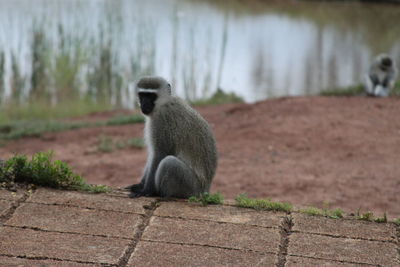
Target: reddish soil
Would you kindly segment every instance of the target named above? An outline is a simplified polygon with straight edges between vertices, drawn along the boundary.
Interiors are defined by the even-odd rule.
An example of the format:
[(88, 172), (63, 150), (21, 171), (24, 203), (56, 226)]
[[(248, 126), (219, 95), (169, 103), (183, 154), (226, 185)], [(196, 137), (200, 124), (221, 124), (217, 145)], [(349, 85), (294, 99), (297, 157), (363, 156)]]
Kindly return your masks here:
[[(377, 99), (360, 97), (343, 98), (325, 97), (296, 97), (268, 100), (253, 104), (232, 104), (200, 108), (198, 109), (213, 127), (217, 141), (220, 156), (218, 170), (212, 188), (212, 192), (219, 191), (227, 198), (234, 198), (237, 194), (245, 192), (252, 197), (269, 197), (275, 200), (291, 202), (297, 206), (312, 205), (322, 207), (324, 202), (329, 202), (331, 207), (342, 207), (346, 212), (372, 211), (380, 215), (384, 212), (388, 212), (389, 217), (400, 217), (400, 98)], [(125, 186), (139, 181), (146, 158), (146, 149), (124, 148), (108, 153), (97, 152), (99, 136), (105, 135), (122, 140), (142, 136), (143, 124), (122, 126), (88, 128), (57, 133), (46, 134), (40, 138), (26, 138), (9, 142), (0, 149), (0, 157), (8, 157), (16, 153), (32, 153), (45, 150), (53, 150), (56, 158), (70, 163), (76, 172), (82, 175), (91, 183), (98, 183), (114, 186)], [(115, 112), (95, 114), (81, 119), (104, 119), (115, 115)]]

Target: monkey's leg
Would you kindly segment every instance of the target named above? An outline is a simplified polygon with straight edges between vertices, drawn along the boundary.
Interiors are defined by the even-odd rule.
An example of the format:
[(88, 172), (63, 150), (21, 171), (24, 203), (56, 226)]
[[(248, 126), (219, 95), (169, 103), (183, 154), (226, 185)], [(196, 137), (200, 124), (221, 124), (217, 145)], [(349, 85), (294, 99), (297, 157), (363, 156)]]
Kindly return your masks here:
[(176, 157), (172, 156), (168, 156), (161, 161), (156, 173), (155, 182), (157, 190), (160, 196), (164, 197), (168, 197), (187, 198), (194, 195), (198, 195), (204, 191), (200, 182), (198, 178), (192, 169), (183, 162)]

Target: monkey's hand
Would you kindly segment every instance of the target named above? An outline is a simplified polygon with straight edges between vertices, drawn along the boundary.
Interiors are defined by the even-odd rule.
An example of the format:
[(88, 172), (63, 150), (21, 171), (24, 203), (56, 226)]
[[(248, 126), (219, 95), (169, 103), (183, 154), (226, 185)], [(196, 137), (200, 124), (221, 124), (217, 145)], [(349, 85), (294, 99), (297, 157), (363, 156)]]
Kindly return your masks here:
[(151, 197), (152, 196), (156, 196), (156, 192), (153, 190), (149, 190), (149, 188), (148, 187), (146, 191), (146, 188), (141, 184), (138, 184), (130, 186), (131, 193), (129, 195), (130, 198), (135, 198), (143, 196)]
[(138, 191), (143, 190), (143, 186), (144, 187), (142, 183), (138, 183), (140, 184), (133, 184), (129, 186), (123, 188), (127, 190), (128, 190), (132, 192), (134, 192)]
[(138, 191), (136, 192), (131, 192), (129, 195), (130, 198), (137, 198), (142, 196), (146, 196), (143, 194), (143, 191)]
[(148, 197), (155, 196), (155, 194), (147, 191), (145, 190), (138, 190), (136, 191), (132, 191), (129, 195), (130, 198), (136, 198), (144, 196)]
[(138, 183), (140, 184), (134, 184), (130, 186), (129, 186), (125, 188), (131, 191), (131, 193), (129, 195), (130, 198), (138, 198), (136, 197), (146, 196), (146, 193), (144, 189), (144, 184), (142, 183)]

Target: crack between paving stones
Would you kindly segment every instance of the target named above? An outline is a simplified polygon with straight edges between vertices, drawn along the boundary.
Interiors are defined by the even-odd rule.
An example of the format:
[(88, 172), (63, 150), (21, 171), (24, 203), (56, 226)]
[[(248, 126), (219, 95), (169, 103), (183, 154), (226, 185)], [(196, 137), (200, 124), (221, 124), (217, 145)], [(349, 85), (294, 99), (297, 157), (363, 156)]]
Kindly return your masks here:
[(276, 265), (276, 267), (284, 267), (286, 263), (287, 252), (289, 243), (289, 236), (292, 232), (293, 222), (293, 220), (290, 214), (283, 218), (282, 222), (280, 226), (280, 234), (281, 240), (280, 240), (278, 256), (278, 261)]
[(180, 242), (165, 241), (146, 239), (142, 239), (142, 241), (153, 243), (161, 243), (168, 244), (192, 246), (202, 247), (215, 248), (227, 250), (237, 251), (252, 252), (257, 253), (261, 255), (277, 255), (277, 254), (272, 252), (255, 250), (251, 249), (241, 248), (236, 248), (213, 245), (203, 244), (190, 243)]
[(294, 230), (290, 233), (297, 233), (315, 235), (320, 236), (324, 236), (334, 238), (341, 238), (357, 240), (364, 241), (371, 241), (385, 243), (396, 244), (399, 243), (395, 240), (392, 241), (388, 240), (380, 240), (368, 238), (356, 237), (351, 237), (338, 235), (322, 233), (309, 232), (305, 232), (296, 230)]
[[(88, 261), (84, 261), (67, 259), (54, 258), (50, 257), (40, 256), (30, 256), (22, 255), (24, 256), (18, 255), (19, 256), (8, 254), (0, 254), (0, 256), (4, 257), (15, 258), (31, 260), (49, 260), (63, 262), (79, 263), (84, 264), (99, 264), (99, 262)], [(100, 263), (101, 266), (115, 266), (115, 264), (104, 263)]]
[(54, 233), (64, 234), (79, 235), (97, 237), (107, 238), (120, 239), (127, 240), (131, 240), (135, 237), (130, 238), (126, 237), (115, 236), (111, 235), (110, 236), (106, 235), (96, 234), (92, 234), (77, 232), (62, 231), (52, 230), (48, 230), (37, 227), (27, 226), (21, 226), (13, 225), (3, 224), (4, 227), (14, 228), (23, 229), (27, 229), (39, 232)]
[(120, 211), (108, 209), (96, 208), (83, 206), (67, 204), (53, 203), (47, 203), (37, 202), (27, 201), (24, 203), (40, 205), (55, 206), (60, 206), (78, 208), (92, 210), (100, 211), (113, 212), (121, 213), (126, 214), (133, 214), (140, 215), (144, 216), (146, 214), (138, 212)]
[(372, 266), (384, 266), (377, 264), (365, 263), (357, 262), (342, 260), (329, 259), (325, 258), (315, 257), (302, 255), (292, 254), (288, 254), (288, 256), (292, 256), (301, 258), (305, 258), (318, 260), (329, 261), (337, 262), (351, 264), (359, 265)]
[(2, 225), (12, 217), (16, 210), (21, 204), (25, 203), (29, 196), (35, 192), (34, 188), (31, 192), (24, 192), (24, 194), (20, 199), (15, 201), (9, 209), (1, 216), (0, 217), (0, 226)]
[(253, 224), (241, 223), (229, 222), (225, 222), (208, 219), (193, 218), (177, 216), (159, 215), (154, 215), (154, 217), (162, 218), (177, 219), (187, 221), (193, 221), (208, 222), (212, 222), (220, 224), (229, 224), (243, 226), (247, 226), (260, 228), (271, 229), (278, 229), (281, 227), (279, 226), (264, 226)]
[(397, 225), (396, 229), (397, 235), (397, 250), (398, 254), (397, 252), (398, 256), (397, 254), (397, 260), (400, 266), (400, 225)]
[(123, 255), (118, 262), (117, 266), (120, 267), (126, 267), (130, 258), (133, 254), (135, 250), (137, 245), (141, 240), (143, 234), (147, 227), (149, 226), (150, 220), (153, 216), (154, 213), (156, 209), (159, 205), (159, 201), (157, 200), (148, 206), (147, 207), (147, 211), (145, 215), (144, 214), (145, 217), (143, 221), (138, 227), (138, 231), (136, 231), (135, 236), (133, 240), (128, 246), (125, 251)]

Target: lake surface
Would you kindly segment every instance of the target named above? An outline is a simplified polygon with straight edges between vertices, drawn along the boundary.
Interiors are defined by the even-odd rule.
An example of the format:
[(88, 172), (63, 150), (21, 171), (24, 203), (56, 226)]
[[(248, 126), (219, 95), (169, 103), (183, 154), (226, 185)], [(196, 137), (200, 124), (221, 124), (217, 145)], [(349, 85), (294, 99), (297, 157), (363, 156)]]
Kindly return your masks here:
[[(86, 51), (86, 61), (82, 61), (77, 77), (81, 94), (87, 92), (97, 84), (90, 85), (85, 75), (96, 70), (89, 59), (98, 58), (102, 47), (109, 46), (113, 72), (118, 75), (118, 83), (114, 83), (109, 98), (116, 98), (116, 90), (122, 89), (122, 105), (132, 106), (132, 81), (145, 74), (157, 74), (171, 81), (178, 95), (192, 100), (208, 96), (218, 88), (235, 93), (250, 102), (278, 96), (315, 94), (324, 89), (349, 86), (360, 83), (373, 57), (382, 51), (391, 54), (400, 64), (400, 5), (282, 1), (274, 2), (251, 0), (247, 1), (133, 0), (0, 0), (0, 48), (5, 54), (5, 97), (10, 97), (13, 91), (9, 81), (12, 76), (11, 58), (13, 54), (20, 68), (20, 72), (25, 78), (21, 97), (28, 95), (30, 90), (30, 77), (33, 67), (32, 32), (39, 28), (44, 32), (48, 41), (47, 49), (53, 51), (47, 60), (51, 63), (60, 47), (60, 28), (64, 36), (68, 36), (70, 45)], [(57, 82), (49, 82), (49, 93), (57, 89)]]

